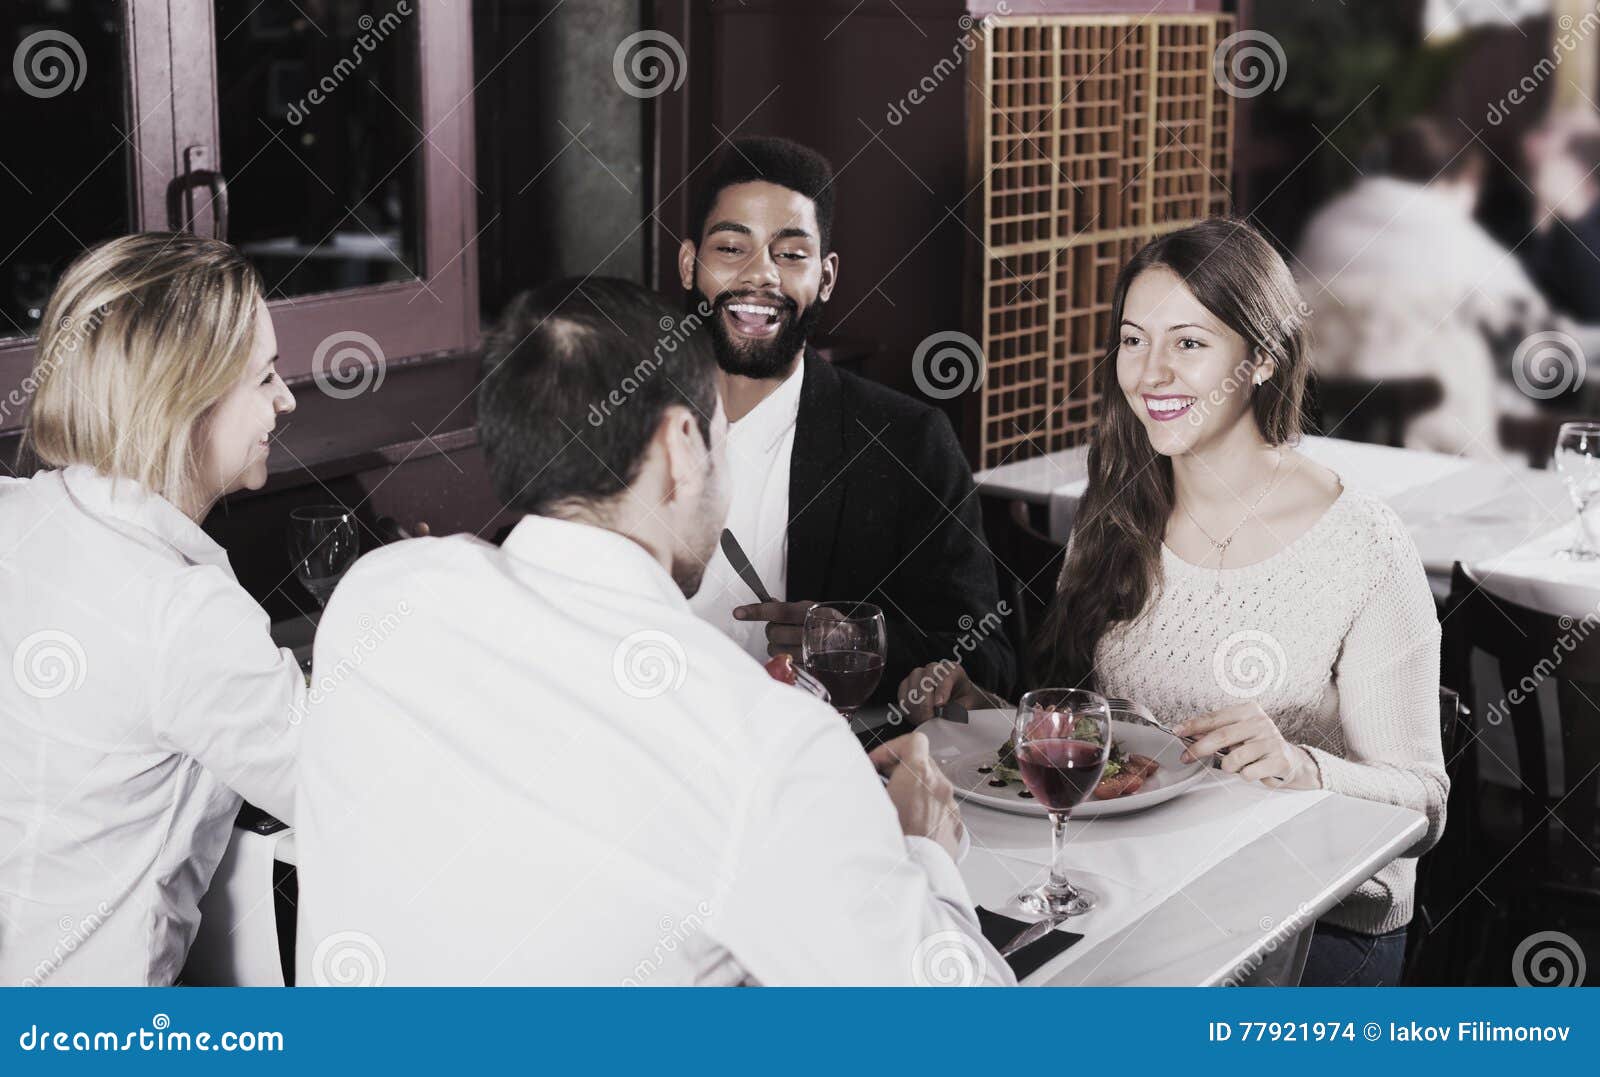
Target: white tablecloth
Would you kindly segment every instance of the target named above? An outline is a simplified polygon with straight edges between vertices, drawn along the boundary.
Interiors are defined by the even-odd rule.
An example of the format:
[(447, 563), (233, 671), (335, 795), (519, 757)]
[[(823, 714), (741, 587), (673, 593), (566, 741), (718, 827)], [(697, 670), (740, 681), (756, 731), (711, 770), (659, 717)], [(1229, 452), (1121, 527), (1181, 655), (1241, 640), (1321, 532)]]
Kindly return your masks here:
[[(1036, 978), (1049, 979), (1093, 949), (1096, 940), (1108, 938), (1143, 917), (1186, 888), (1195, 879), (1332, 794), (1322, 791), (1274, 790), (1213, 771), (1187, 793), (1144, 812), (1091, 818), (1069, 824), (1068, 878), (1097, 892), (1099, 906), (1063, 926), (1087, 937), (1038, 973)], [(973, 847), (960, 867), (975, 902), (998, 912), (1026, 918), (1014, 900), (1020, 892), (1046, 881), (1050, 860), (1050, 824), (1046, 818), (1020, 815), (971, 804), (962, 805)], [(1285, 862), (1292, 865), (1293, 848), (1284, 847)]]
[[(1600, 616), (1600, 561), (1574, 561), (1557, 556), (1572, 545), (1576, 530), (1576, 521), (1518, 546), (1508, 553), (1474, 565), (1473, 569), (1486, 591), (1520, 605), (1579, 620), (1589, 616)], [(1600, 533), (1600, 512), (1591, 509), (1589, 527), (1590, 534)]]

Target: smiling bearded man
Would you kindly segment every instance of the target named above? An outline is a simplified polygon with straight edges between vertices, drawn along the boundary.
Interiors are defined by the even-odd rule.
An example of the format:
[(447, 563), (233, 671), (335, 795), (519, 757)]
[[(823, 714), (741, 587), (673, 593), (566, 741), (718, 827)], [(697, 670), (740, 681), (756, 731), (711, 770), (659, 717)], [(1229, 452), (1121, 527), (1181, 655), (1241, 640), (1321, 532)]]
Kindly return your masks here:
[(804, 613), (818, 601), (866, 601), (883, 608), (888, 630), (888, 656), (874, 701), (889, 701), (904, 674), (920, 665), (950, 658), (993, 677), (997, 689), (1009, 690), (1016, 671), (1013, 651), (1002, 630), (982, 631), (1006, 612), (999, 603), (994, 561), (985, 545), (972, 475), (949, 422), (940, 411), (893, 390), (831, 366), (807, 343), (838, 280), (839, 256), (832, 248), (833, 172), (825, 159), (809, 148), (781, 139), (753, 138), (736, 141), (712, 170), (694, 205), (690, 239), (679, 247), (679, 273), (691, 305), (706, 313), (719, 369), (719, 389), (731, 424), (728, 448), (732, 502), (727, 523), (776, 601), (757, 604), (720, 549), (711, 562), (693, 608), (759, 659), (784, 652), (798, 657)]

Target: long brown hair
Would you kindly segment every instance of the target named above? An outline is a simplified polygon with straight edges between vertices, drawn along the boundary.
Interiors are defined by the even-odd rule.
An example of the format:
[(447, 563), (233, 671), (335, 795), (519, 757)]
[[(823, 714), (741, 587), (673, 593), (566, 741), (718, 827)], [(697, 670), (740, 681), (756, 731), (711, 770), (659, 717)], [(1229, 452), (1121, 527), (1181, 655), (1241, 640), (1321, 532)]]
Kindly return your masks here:
[(1243, 337), (1250, 349), (1241, 385), (1264, 355), (1276, 360), (1271, 377), (1253, 391), (1251, 404), (1256, 423), (1267, 444), (1278, 445), (1296, 438), (1301, 431), (1309, 354), (1308, 310), (1283, 259), (1255, 229), (1241, 220), (1213, 219), (1161, 236), (1141, 248), (1120, 272), (1114, 289), (1109, 332), (1098, 378), (1101, 417), (1088, 451), (1088, 485), (1077, 512), (1062, 582), (1036, 642), (1035, 668), (1046, 684), (1067, 686), (1094, 684), (1094, 649), (1108, 626), (1137, 617), (1160, 578), (1162, 539), (1175, 503), (1171, 461), (1157, 452), (1120, 388), (1116, 367), (1125, 299), (1132, 282), (1146, 270), (1163, 266), (1177, 275), (1210, 313)]

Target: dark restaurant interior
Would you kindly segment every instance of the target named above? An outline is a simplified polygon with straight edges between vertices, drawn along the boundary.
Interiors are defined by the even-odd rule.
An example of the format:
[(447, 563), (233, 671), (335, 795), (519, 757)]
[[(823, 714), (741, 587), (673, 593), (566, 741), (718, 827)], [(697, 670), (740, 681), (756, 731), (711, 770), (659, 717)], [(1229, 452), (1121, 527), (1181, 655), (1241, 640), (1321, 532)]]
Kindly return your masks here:
[[(845, 494), (834, 530), (795, 521), (856, 457), (829, 461), (801, 501), (810, 396), (800, 402), (789, 494), (787, 597), (877, 604), (888, 614), (887, 670), (857, 708), (832, 701), (869, 751), (918, 725), (954, 786), (964, 855), (954, 857), (996, 953), (1033, 919), (1006, 902), (1019, 885), (1088, 877), (1100, 907), (1069, 921), (1046, 902), (1058, 948), (997, 974), (1023, 984), (1315, 984), (1315, 934), (1393, 945), (1395, 980), (1409, 987), (1583, 984), (1587, 957), (1600, 957), (1600, 575), (1585, 513), (1600, 512), (1600, 381), (1584, 367), (1600, 340), (1600, 12), (1578, 0), (11, 0), (0, 20), (13, 61), (0, 79), (0, 474), (21, 481), (52, 464), (23, 435), (63, 274), (95, 245), (136, 233), (188, 233), (231, 245), (255, 269), (276, 331), (278, 374), (295, 399), (271, 433), (264, 483), (228, 490), (203, 518), (238, 581), (312, 685), (309, 737), (336, 642), (318, 639), (328, 594), (358, 558), (431, 535), (513, 549), (528, 510), (502, 497), (501, 420), (479, 422), (490, 356), (557, 282), (629, 281), (667, 313), (690, 312), (709, 227), (702, 189), (750, 138), (787, 139), (830, 165), (822, 252), (837, 251), (837, 285), (824, 284), (801, 365), (812, 387), (815, 361), (845, 381), (844, 438), (856, 427), (850, 386), (871, 383), (918, 405), (862, 404), (861, 461), (900, 433), (928, 451), (872, 473), (892, 495)], [(1243, 222), (1300, 300), (1275, 369), (1302, 371), (1304, 437), (1269, 435), (1373, 504), (1372, 519), (1394, 525), (1407, 577), (1427, 581), (1431, 621), (1386, 645), (1349, 643), (1317, 672), (1318, 699), (1366, 691), (1347, 655), (1409, 645), (1438, 629), (1424, 688), (1428, 770), (1390, 762), (1348, 719), (1336, 746), (1251, 789), (1250, 820), (1231, 843), (1201, 827), (1227, 770), (1183, 759), (1198, 785), (1133, 812), (1045, 808), (991, 760), (973, 776), (953, 754), (993, 715), (999, 737), (1024, 737), (1011, 700), (1059, 681), (1067, 662), (1040, 641), (1076, 638), (1074, 622), (1131, 617), (1113, 577), (1176, 556), (1169, 530), (1133, 553), (1093, 563), (1122, 491), (1107, 489), (1137, 281), (1124, 267), (1152, 243), (1209, 222)], [(326, 967), (301, 901), (333, 846), (244, 798), (167, 983), (275, 985), (317, 983), (618, 982), (598, 965), (452, 966), (411, 962), (411, 943)], [(949, 532), (974, 545), (982, 596), (926, 637), (966, 658), (972, 724), (922, 723), (911, 673), (935, 653), (898, 659), (901, 592), (885, 593), (840, 564), (882, 539), (921, 490), (951, 515), (936, 544), (894, 538), (887, 574), (910, 590), (943, 593), (936, 566), (911, 579)], [(1224, 703), (1265, 702), (1304, 672), (1309, 644), (1243, 621), (1248, 654), (1214, 655)], [(0, 918), (7, 982), (144, 982), (50, 958), (54, 936)], [(763, 965), (760, 947), (728, 944), (750, 982), (886, 982), (869, 966)], [(1142, 715), (1143, 733), (1195, 716), (1143, 701), (1133, 674), (1096, 683), (1098, 705)], [(1165, 872), (1126, 849), (1161, 832), (1174, 848), (1217, 843), (1212, 857)], [(338, 564), (315, 570), (296, 521), (335, 513)], [(1215, 552), (1216, 588), (1246, 543), (1196, 522), (1198, 549)], [(1349, 617), (1326, 590), (1303, 593), (1298, 615), (1307, 625)], [(555, 384), (528, 393), (527, 425), (561, 420)], [(5, 723), (57, 701), (6, 683)], [(1177, 651), (1144, 645), (1142, 666), (1186, 677)], [(517, 647), (556, 647), (561, 625), (525, 625)], [(0, 636), (21, 670), (30, 631), (20, 616)], [(1391, 910), (1385, 919), (1339, 918), (1354, 893)], [(645, 947), (631, 979), (678, 968)], [(0, 867), (0, 909), (30, 899)], [(1150, 273), (1214, 279), (1157, 255)], [(27, 816), (26, 796), (0, 796), (0, 818)], [(1195, 594), (1210, 594), (1212, 563), (1198, 562)], [(27, 785), (20, 754), (0, 780)], [(465, 893), (492, 891), (494, 880), (460, 878)]]

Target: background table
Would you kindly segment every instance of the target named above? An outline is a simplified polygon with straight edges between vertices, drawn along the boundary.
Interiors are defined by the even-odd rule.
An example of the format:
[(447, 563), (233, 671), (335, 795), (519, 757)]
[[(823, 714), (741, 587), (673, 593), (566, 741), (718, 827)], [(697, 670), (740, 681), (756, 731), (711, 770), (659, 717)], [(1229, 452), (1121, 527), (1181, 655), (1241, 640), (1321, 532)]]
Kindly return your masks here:
[[(1393, 507), (1412, 535), (1436, 595), (1444, 597), (1455, 561), (1478, 567), (1489, 589), (1511, 599), (1561, 612), (1592, 611), (1600, 604), (1600, 568), (1559, 563), (1551, 554), (1566, 542), (1556, 533), (1574, 525), (1574, 510), (1561, 478), (1552, 471), (1529, 468), (1511, 460), (1487, 461), (1309, 435), (1297, 447), (1308, 457), (1337, 472), (1348, 487), (1380, 497)], [(980, 471), (975, 477), (980, 494), (1049, 506), (1049, 537), (1065, 543), (1086, 484), (1086, 446)], [(1501, 569), (1507, 572), (1504, 592), (1494, 581)], [(1600, 528), (1599, 511), (1590, 527)]]

